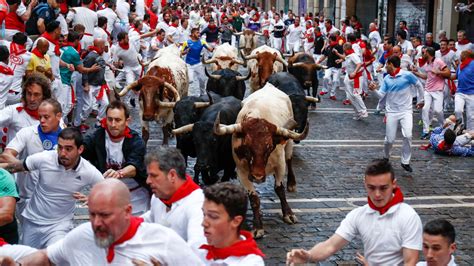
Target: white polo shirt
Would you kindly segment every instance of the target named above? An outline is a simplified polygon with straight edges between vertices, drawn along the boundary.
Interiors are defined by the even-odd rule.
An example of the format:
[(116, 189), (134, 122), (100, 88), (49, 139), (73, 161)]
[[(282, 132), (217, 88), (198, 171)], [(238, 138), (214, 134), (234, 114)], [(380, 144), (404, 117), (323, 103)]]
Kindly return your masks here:
[(31, 255), (37, 251), (37, 249), (24, 245), (13, 245), (7, 244), (0, 247), (0, 256), (7, 256), (12, 258), (16, 261), (20, 259), (25, 256)]
[(350, 242), (356, 235), (360, 236), (364, 246), (364, 255), (369, 265), (403, 265), (403, 257), (402, 248), (406, 248), (416, 250), (422, 250), (422, 226), (421, 219), (412, 207), (405, 203), (400, 203), (390, 208), (384, 215), (380, 215), (378, 211), (374, 210), (367, 204), (351, 211), (341, 223), (335, 233)]
[(29, 170), (39, 170), (39, 176), (38, 181), (31, 199), (22, 214), (23, 217), (36, 224), (41, 225), (49, 225), (63, 221), (72, 220), (74, 213), (76, 200), (71, 196), (75, 192), (80, 192), (83, 187), (96, 184), (104, 179), (102, 175), (91, 163), (81, 157), (79, 163), (75, 168), (66, 170), (63, 166), (59, 164), (57, 151), (44, 151), (27, 157), (23, 164)]
[(146, 222), (157, 223), (172, 229), (185, 240), (192, 249), (198, 254), (200, 245), (207, 243), (202, 225), (203, 217), (202, 207), (204, 202), (204, 195), (202, 189), (197, 189), (184, 198), (172, 204), (171, 209), (167, 212), (167, 207), (162, 201), (154, 196), (152, 196), (151, 203), (151, 207), (149, 211), (142, 215)]
[(154, 257), (163, 265), (204, 265), (179, 236), (172, 230), (158, 224), (142, 223), (139, 227), (135, 235), (129, 240), (119, 245), (115, 246), (114, 250), (115, 254), (113, 261), (109, 264), (106, 259), (107, 255), (107, 249), (98, 247), (95, 243), (93, 230), (89, 221), (77, 227), (67, 234), (65, 238), (55, 243), (47, 248), (47, 253), (49, 260), (57, 265), (133, 265), (131, 259), (138, 259), (150, 263), (150, 258)]
[(249, 254), (251, 255), (242, 256), (236, 257), (238, 256), (232, 256), (225, 258), (227, 259), (209, 260), (205, 260), (205, 265), (214, 266), (237, 266), (241, 265), (256, 266), (261, 266), (265, 265), (263, 258), (259, 256), (254, 254)]

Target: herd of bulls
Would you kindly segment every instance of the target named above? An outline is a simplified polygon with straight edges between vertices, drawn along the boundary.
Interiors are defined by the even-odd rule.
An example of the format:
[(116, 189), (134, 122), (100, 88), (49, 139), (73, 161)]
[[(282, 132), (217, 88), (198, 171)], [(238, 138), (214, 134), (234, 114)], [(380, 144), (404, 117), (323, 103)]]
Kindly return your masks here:
[[(241, 60), (237, 49), (226, 43), (216, 47), (212, 58), (202, 62), (211, 66), (212, 74), (205, 68), (205, 74), (209, 79), (206, 87), (207, 95), (199, 96), (187, 96), (189, 83), (186, 63), (181, 59), (179, 47), (172, 45), (161, 50), (149, 66), (145, 76), (123, 89), (118, 96), (123, 96), (127, 93), (139, 93), (143, 126), (143, 137), (147, 142), (149, 134), (148, 121), (161, 122), (163, 129), (163, 143), (167, 144), (171, 133), (176, 136), (176, 144), (187, 161), (188, 157), (196, 158), (194, 181), (208, 185), (220, 181), (226, 181), (237, 176), (248, 192), (253, 213), (254, 235), (257, 239), (264, 234), (259, 197), (252, 183), (263, 183), (267, 175), (275, 175), (275, 191), (280, 199), (284, 221), (290, 225), (298, 221), (287, 202), (283, 180), (287, 172), (287, 190), (291, 192), (296, 190), (296, 181), (292, 166), (293, 143), (304, 139), (308, 133), (308, 107), (319, 101), (316, 96), (318, 84), (316, 71), (322, 67), (316, 64), (312, 56), (302, 53), (291, 55), (287, 62), (278, 51), (265, 45), (255, 48), (250, 53), (242, 51)], [(249, 73), (245, 77), (237, 71), (239, 65), (247, 66)], [(246, 79), (250, 79), (250, 89), (246, 99)], [(313, 96), (309, 96), (311, 87)]]

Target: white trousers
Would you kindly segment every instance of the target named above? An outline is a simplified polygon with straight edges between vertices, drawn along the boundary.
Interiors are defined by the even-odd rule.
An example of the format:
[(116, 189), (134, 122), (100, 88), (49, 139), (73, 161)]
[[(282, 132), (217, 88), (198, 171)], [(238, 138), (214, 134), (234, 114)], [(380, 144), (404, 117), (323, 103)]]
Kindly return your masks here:
[(299, 40), (298, 42), (294, 42), (294, 43), (287, 42), (286, 47), (288, 52), (289, 50), (290, 54), (293, 50), (296, 54), (297, 53), (300, 51), (301, 43)]
[[(131, 120), (130, 119), (129, 127), (133, 130), (137, 131), (141, 137), (142, 125), (141, 121), (140, 112), (139, 93), (131, 90), (121, 99), (126, 105), (130, 112), (130, 116)], [(123, 68), (124, 71), (120, 73), (125, 79), (125, 86), (126, 86), (140, 79), (140, 75), (142, 70), (140, 65), (134, 68)]]
[(201, 63), (197, 63), (199, 64), (191, 65), (187, 64), (188, 68), (188, 74), (190, 82), (188, 93), (188, 96), (200, 96), (204, 94), (206, 94), (206, 86), (207, 78), (204, 71), (204, 65)]
[(350, 78), (346, 75), (344, 82), (346, 94), (347, 95), (349, 100), (352, 102), (352, 106), (357, 114), (363, 114), (367, 112), (367, 109), (360, 95), (360, 87), (358, 91), (354, 89), (354, 81), (349, 79)]
[(64, 238), (69, 231), (73, 229), (73, 223), (71, 220), (63, 221), (56, 223), (48, 225), (39, 225), (32, 222), (25, 218), (24, 217), (22, 224), (22, 239), (21, 244), (29, 246), (35, 248), (39, 249), (43, 249), (47, 247)]
[(332, 67), (325, 70), (324, 74), (322, 91), (327, 93), (329, 88), (330, 96), (335, 96), (335, 92), (337, 87), (339, 87), (340, 75), (341, 72), (339, 68), (336, 68)]
[[(474, 94), (470, 94), (472, 95), (456, 92), (455, 97), (455, 115), (457, 119), (463, 119), (461, 120), (465, 123), (467, 131), (471, 131), (474, 130)], [(465, 112), (466, 116), (466, 120), (464, 120), (463, 116), (463, 112)]]
[(313, 54), (313, 49), (311, 49), (314, 44), (315, 43), (307, 43), (305, 42), (303, 46), (304, 50), (304, 52), (309, 54)]
[(401, 163), (405, 164), (409, 164), (411, 157), (412, 127), (413, 129), (413, 116), (412, 112), (402, 112), (398, 113), (386, 113), (386, 134), (384, 144), (384, 158), (390, 158), (390, 154), (393, 144), (395, 140), (398, 127), (398, 124), (400, 124), (402, 132), (403, 140), (403, 144), (401, 152)]
[(444, 99), (443, 91), (438, 91), (432, 92), (424, 91), (424, 106), (422, 110), (423, 129), (423, 133), (429, 133), (429, 128), (431, 121), (429, 113), (432, 107), (432, 112), (433, 116), (437, 118), (438, 124), (437, 126), (442, 126), (444, 122), (443, 103), (443, 97)]
[(62, 88), (56, 91), (55, 97), (61, 105), (61, 106), (63, 113), (63, 120), (67, 122), (67, 116), (72, 109), (73, 108), (72, 99), (72, 89), (71, 85), (66, 84), (62, 84)]
[(274, 37), (273, 40), (272, 44), (274, 49), (277, 49), (279, 51), (283, 50), (282, 49), (283, 38), (278, 38)]

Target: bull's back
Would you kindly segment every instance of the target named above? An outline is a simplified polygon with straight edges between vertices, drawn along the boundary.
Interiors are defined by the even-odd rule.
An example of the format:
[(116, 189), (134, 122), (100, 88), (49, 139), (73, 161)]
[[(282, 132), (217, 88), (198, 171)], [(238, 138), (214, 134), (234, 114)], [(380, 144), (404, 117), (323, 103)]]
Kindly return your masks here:
[(159, 77), (163, 78), (169, 83), (173, 85), (177, 89), (180, 96), (181, 97), (187, 96), (188, 94), (189, 79), (188, 78), (187, 66), (185, 62), (179, 57), (178, 57), (173, 54), (166, 54), (156, 59), (149, 65), (149, 69), (146, 74), (152, 74)]

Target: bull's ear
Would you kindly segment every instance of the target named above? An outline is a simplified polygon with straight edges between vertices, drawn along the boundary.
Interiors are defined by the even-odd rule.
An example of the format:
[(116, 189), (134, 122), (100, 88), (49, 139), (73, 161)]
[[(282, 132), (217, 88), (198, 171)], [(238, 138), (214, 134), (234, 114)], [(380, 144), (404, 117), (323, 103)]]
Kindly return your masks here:
[(142, 87), (142, 83), (141, 80), (138, 80), (136, 83), (131, 86), (131, 89), (135, 91), (140, 91)]
[(234, 149), (234, 151), (235, 153), (239, 159), (245, 159), (248, 152), (248, 147), (244, 146), (245, 145), (241, 145)]

